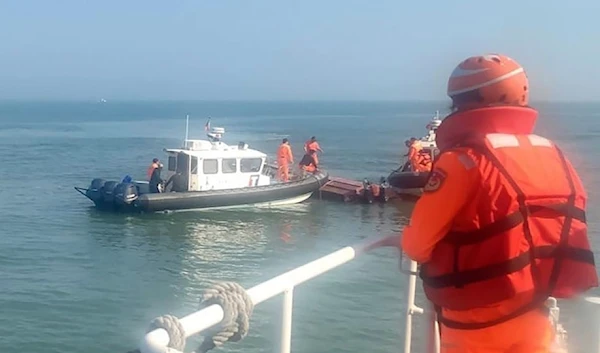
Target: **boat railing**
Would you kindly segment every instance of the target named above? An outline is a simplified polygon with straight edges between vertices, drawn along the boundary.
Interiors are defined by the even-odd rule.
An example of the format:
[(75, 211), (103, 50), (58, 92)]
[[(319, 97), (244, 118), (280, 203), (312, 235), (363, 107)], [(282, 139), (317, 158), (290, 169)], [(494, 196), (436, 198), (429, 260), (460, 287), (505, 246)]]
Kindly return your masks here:
[[(204, 293), (201, 309), (180, 319), (170, 315), (166, 315), (155, 318), (140, 343), (139, 349), (132, 352), (149, 353), (178, 353), (183, 352), (187, 338), (197, 334), (203, 334), (205, 340), (197, 353), (203, 353), (228, 341), (239, 341), (246, 335), (254, 306), (283, 293), (283, 302), (281, 322), (281, 334), (278, 352), (289, 353), (291, 349), (291, 340), (293, 297), (295, 287), (336, 268), (371, 250), (382, 247), (396, 247), (399, 240), (397, 236), (392, 237), (368, 239), (353, 246), (347, 246), (313, 261), (277, 276), (246, 290), (234, 282), (219, 283)], [(439, 328), (433, 311), (424, 309), (416, 304), (417, 262), (411, 261), (407, 271), (401, 267), (401, 271), (408, 275), (405, 336), (403, 353), (410, 353), (412, 348), (412, 319), (414, 315), (427, 314), (430, 326), (427, 351), (436, 353), (440, 352)], [(556, 333), (556, 346), (552, 353), (566, 353), (566, 333), (559, 323), (559, 310), (555, 298), (549, 298), (550, 318)], [(600, 304), (600, 298), (588, 298), (588, 302)], [(600, 342), (597, 349), (590, 352), (600, 352)]]

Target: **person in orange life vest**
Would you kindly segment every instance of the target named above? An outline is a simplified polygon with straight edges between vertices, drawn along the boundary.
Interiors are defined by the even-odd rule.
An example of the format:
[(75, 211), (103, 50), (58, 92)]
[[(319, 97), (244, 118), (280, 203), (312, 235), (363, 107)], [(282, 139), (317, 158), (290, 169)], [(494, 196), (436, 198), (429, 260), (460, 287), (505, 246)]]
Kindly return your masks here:
[(436, 161), (423, 194), (416, 204), (409, 223), (403, 230), (401, 247), (408, 256), (421, 264), (420, 274), (426, 296), (434, 305), (440, 325), (442, 353), (477, 352), (548, 353), (553, 336), (544, 303), (547, 297), (570, 298), (598, 285), (594, 256), (590, 248), (585, 217), (587, 196), (580, 178), (569, 161), (553, 142), (532, 132), (539, 113), (528, 105), (529, 83), (523, 68), (515, 61), (503, 55), (483, 55), (469, 58), (460, 63), (449, 78), (448, 93), (453, 103), (453, 113), (446, 117), (436, 132), (436, 142), (441, 154)]
[(312, 155), (315, 161), (315, 165), (319, 164), (317, 153), (317, 151), (323, 153), (323, 151), (320, 147), (319, 143), (317, 141), (315, 136), (312, 136), (310, 140), (306, 141), (304, 148), (305, 152)]
[(314, 173), (316, 172), (318, 167), (314, 156), (317, 154), (313, 153), (305, 153), (299, 164), (300, 167), (303, 172)]
[(278, 176), (281, 181), (285, 182), (289, 181), (289, 164), (293, 162), (293, 156), (292, 151), (287, 138), (284, 138), (281, 145), (279, 147), (277, 152), (278, 170)]
[(419, 153), (418, 170), (418, 171), (423, 172), (430, 172), (432, 168), (433, 164), (431, 156), (427, 151), (423, 150)]
[(158, 158), (154, 158), (151, 163), (147, 170), (147, 177), (149, 181), (155, 169), (159, 167), (159, 164), (160, 162)]
[(408, 160), (410, 164), (412, 171), (423, 172), (430, 171), (431, 167), (431, 160), (428, 154), (424, 152), (422, 146), (420, 142), (417, 138), (413, 137), (407, 142), (409, 150), (407, 156), (408, 154)]
[(413, 170), (419, 172), (427, 172), (431, 171), (432, 166), (432, 162), (430, 154), (425, 150), (423, 148), (420, 141), (415, 138), (415, 142), (414, 143), (416, 147), (416, 153), (413, 157), (412, 164)]

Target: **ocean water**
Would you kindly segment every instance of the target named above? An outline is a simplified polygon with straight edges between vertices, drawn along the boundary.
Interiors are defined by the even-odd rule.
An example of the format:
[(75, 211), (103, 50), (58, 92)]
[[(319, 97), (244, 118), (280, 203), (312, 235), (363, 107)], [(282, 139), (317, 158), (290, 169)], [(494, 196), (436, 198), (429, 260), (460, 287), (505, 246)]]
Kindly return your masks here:
[[(0, 181), (0, 301), (0, 351), (41, 352), (124, 352), (136, 347), (152, 318), (164, 314), (185, 315), (197, 309), (200, 293), (211, 280), (235, 280), (246, 288), (368, 236), (399, 233), (410, 216), (412, 204), (351, 205), (313, 200), (297, 205), (269, 210), (242, 210), (132, 216), (107, 214), (96, 211), (88, 200), (74, 191), (73, 186), (86, 187), (93, 178), (119, 179), (128, 174), (141, 179), (152, 157), (163, 157), (162, 148), (179, 146), (185, 134), (185, 115), (190, 114), (190, 138), (203, 138), (205, 119), (212, 117), (211, 125), (226, 128), (225, 141), (231, 143), (244, 142), (273, 156), (283, 136), (290, 139), (296, 158), (300, 157), (304, 140), (315, 134), (325, 152), (319, 159), (332, 176), (378, 179), (397, 167), (404, 153), (403, 142), (407, 137), (424, 135), (427, 122), (437, 109), (444, 115), (448, 102), (105, 102), (1, 102), (0, 107)], [(403, 344), (406, 277), (398, 271), (398, 253), (392, 249), (379, 249), (297, 288), (294, 294), (293, 352), (399, 352)], [(600, 247), (598, 239), (598, 172), (600, 157), (600, 104), (536, 104), (541, 112), (537, 131), (559, 143), (578, 170), (589, 192), (588, 223), (596, 252)], [(256, 308), (248, 337), (238, 343), (228, 343), (218, 351), (271, 352), (278, 342), (281, 298), (274, 298)], [(581, 346), (582, 311), (576, 303), (561, 303), (562, 315), (570, 335)], [(416, 319), (416, 347), (422, 346), (424, 329), (420, 318)], [(187, 351), (194, 349), (199, 340), (189, 340)]]

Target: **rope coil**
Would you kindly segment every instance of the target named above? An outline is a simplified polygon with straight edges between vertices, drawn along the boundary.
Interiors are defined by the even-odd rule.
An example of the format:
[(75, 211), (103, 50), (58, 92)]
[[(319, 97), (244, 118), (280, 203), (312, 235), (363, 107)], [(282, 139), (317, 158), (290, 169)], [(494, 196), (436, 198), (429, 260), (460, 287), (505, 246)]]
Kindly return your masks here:
[(215, 304), (219, 305), (223, 308), (224, 316), (223, 320), (212, 328), (206, 331), (205, 338), (196, 353), (204, 353), (229, 341), (234, 342), (239, 341), (247, 335), (249, 328), (249, 321), (253, 311), (254, 307), (252, 300), (243, 287), (234, 282), (220, 282), (205, 291), (201, 299), (200, 306), (201, 309), (209, 306)]
[(148, 328), (147, 333), (160, 328), (164, 329), (168, 333), (169, 339), (169, 344), (166, 346), (175, 350), (182, 353), (185, 347), (186, 339), (185, 330), (180, 322), (178, 318), (172, 315), (164, 315), (153, 319)]
[[(216, 347), (218, 347), (229, 341), (234, 342), (239, 341), (245, 337), (249, 331), (250, 319), (254, 308), (254, 304), (244, 288), (240, 285), (234, 282), (219, 282), (204, 291), (200, 301), (200, 310), (215, 304), (220, 305), (223, 310), (223, 319), (220, 323), (205, 331), (202, 335), (205, 337), (203, 342), (195, 353), (205, 353)], [(147, 331), (147, 333), (159, 328), (163, 329), (168, 333), (169, 341), (166, 352), (173, 353), (179, 353), (183, 352), (186, 342), (186, 335), (185, 330), (178, 318), (172, 315), (164, 315), (153, 319)], [(129, 351), (138, 353), (139, 350)]]

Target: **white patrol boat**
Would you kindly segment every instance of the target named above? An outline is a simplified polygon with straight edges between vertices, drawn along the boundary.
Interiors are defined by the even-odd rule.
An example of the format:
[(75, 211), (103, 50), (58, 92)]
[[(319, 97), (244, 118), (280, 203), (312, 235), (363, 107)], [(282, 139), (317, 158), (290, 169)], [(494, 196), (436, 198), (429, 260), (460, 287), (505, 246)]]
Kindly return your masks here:
[(148, 181), (123, 180), (122, 182), (112, 181), (95, 178), (87, 189), (75, 187), (77, 191), (89, 198), (99, 209), (123, 212), (146, 212), (199, 210), (254, 206), (273, 206), (298, 203), (307, 199), (328, 181), (328, 174), (321, 171), (294, 177), (288, 182), (276, 182), (274, 169), (266, 164), (267, 154), (250, 148), (242, 141), (236, 146), (230, 146), (221, 141), (225, 131), (222, 127), (214, 127), (207, 135), (209, 140), (194, 140), (185, 138), (183, 148), (164, 149), (167, 155), (166, 169), (160, 177), (164, 180), (160, 185), (159, 192), (152, 192)]
[[(406, 160), (399, 168), (391, 172), (387, 179), (388, 184), (392, 187), (395, 192), (401, 195), (405, 195), (418, 196), (422, 193), (422, 189), (427, 182), (430, 172), (420, 172), (412, 171), (410, 167), (410, 161)], [(436, 111), (436, 115), (432, 119), (426, 126), (428, 134), (417, 141), (421, 144), (423, 152), (430, 154), (432, 161), (439, 153), (435, 140), (436, 138), (436, 130), (441, 125), (442, 121), (439, 116), (439, 111)]]

